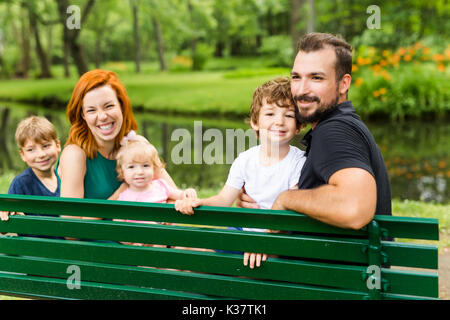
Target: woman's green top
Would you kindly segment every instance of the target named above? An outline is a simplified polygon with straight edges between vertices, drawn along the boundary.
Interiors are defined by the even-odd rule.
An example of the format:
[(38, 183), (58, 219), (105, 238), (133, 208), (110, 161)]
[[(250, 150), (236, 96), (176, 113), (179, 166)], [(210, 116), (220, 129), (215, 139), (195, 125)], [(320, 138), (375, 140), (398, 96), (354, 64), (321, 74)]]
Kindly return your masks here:
[(110, 160), (104, 157), (97, 151), (97, 156), (92, 159), (86, 158), (86, 173), (84, 179), (84, 198), (99, 199), (107, 199), (118, 189), (121, 184), (121, 182), (117, 180), (116, 164), (116, 160)]

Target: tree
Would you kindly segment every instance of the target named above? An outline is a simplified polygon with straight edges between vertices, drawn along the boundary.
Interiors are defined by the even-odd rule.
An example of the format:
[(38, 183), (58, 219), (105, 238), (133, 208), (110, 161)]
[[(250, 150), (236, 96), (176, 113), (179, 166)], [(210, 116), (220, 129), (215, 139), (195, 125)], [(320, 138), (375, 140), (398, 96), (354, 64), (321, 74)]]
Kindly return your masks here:
[[(57, 2), (60, 19), (63, 29), (64, 56), (65, 58), (65, 73), (68, 77), (68, 60), (69, 52), (72, 57), (77, 68), (78, 73), (80, 76), (88, 71), (89, 69), (83, 46), (77, 41), (80, 35), (81, 28), (68, 28), (66, 24), (67, 14), (67, 10), (69, 7), (69, 0), (56, 0)], [(85, 5), (82, 11), (81, 9), (80, 25), (83, 25), (87, 18), (95, 3), (95, 0), (88, 0)]]
[(26, 2), (22, 2), (22, 5), (26, 7), (28, 11), (30, 30), (34, 36), (35, 44), (36, 55), (38, 58), (41, 69), (41, 74), (37, 77), (42, 78), (51, 78), (52, 76), (51, 74), (49, 60), (46, 52), (42, 45), (39, 32), (38, 21), (38, 14), (36, 5), (36, 1), (28, 1)]
[(290, 30), (292, 42), (292, 44), (294, 55), (296, 51), (297, 50), (298, 42), (302, 33), (299, 27), (300, 19), (300, 11), (303, 6), (305, 2), (305, 0), (290, 0), (291, 20), (290, 24), (291, 26)]
[(141, 58), (140, 45), (139, 28), (139, 24), (138, 13), (139, 9), (138, 4), (138, 0), (130, 0), (130, 4), (132, 9), (133, 19), (133, 28), (134, 48), (135, 56), (136, 72), (140, 74), (141, 66), (140, 68)]
[(16, 68), (15, 77), (27, 78), (28, 77), (31, 64), (31, 60), (30, 49), (31, 45), (30, 40), (30, 33), (29, 21), (26, 17), (27, 12), (23, 5), (21, 5), (19, 10), (20, 22), (20, 27), (17, 26), (14, 20), (12, 22), (12, 27), (14, 35), (18, 42), (20, 50), (20, 57)]
[(160, 67), (160, 71), (166, 71), (167, 67), (165, 59), (165, 50), (163, 37), (160, 25), (157, 18), (153, 15), (152, 20), (157, 47), (158, 59)]

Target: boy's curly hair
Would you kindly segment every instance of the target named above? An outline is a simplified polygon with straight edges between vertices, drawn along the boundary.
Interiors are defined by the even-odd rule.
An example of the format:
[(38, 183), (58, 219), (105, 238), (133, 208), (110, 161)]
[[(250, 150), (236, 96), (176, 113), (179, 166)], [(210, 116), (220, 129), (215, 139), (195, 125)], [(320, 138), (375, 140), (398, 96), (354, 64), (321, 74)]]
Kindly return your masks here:
[[(258, 120), (261, 108), (265, 103), (270, 104), (274, 104), (279, 107), (284, 108), (289, 108), (294, 106), (296, 114), (297, 112), (297, 108), (292, 96), (290, 77), (278, 77), (268, 81), (262, 85), (256, 88), (253, 94), (253, 98), (250, 111), (250, 121), (255, 124), (258, 124)], [(297, 120), (297, 128), (300, 128), (304, 125)]]

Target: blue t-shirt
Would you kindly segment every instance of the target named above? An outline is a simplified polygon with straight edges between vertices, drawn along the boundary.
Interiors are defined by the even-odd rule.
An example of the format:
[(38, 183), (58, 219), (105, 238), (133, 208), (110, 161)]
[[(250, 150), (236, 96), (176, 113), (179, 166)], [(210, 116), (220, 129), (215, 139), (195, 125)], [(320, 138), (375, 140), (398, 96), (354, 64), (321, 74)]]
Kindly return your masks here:
[[(30, 195), (41, 196), (60, 197), (60, 179), (55, 171), (57, 179), (57, 187), (55, 192), (51, 192), (38, 178), (30, 167), (29, 167), (12, 180), (7, 194)], [(36, 236), (32, 235), (20, 234), (20, 236), (36, 237), (40, 238), (65, 239), (60, 237), (42, 236)], [(43, 216), (56, 216), (52, 215), (29, 213), (25, 213), (26, 215)]]
[(60, 180), (58, 176), (55, 171), (58, 183), (55, 192), (51, 192), (38, 178), (30, 167), (24, 171), (20, 174), (14, 178), (9, 188), (8, 194), (31, 195), (41, 196), (60, 197)]

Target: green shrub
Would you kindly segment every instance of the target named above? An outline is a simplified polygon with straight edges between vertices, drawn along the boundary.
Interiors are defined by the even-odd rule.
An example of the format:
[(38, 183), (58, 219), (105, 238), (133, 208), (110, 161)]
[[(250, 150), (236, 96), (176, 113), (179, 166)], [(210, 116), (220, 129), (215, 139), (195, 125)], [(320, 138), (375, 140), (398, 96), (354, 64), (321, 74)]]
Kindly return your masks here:
[(349, 98), (354, 101), (359, 113), (366, 116), (379, 115), (388, 116), (392, 119), (402, 119), (406, 117), (424, 118), (430, 115), (437, 117), (448, 115), (450, 111), (450, 73), (447, 65), (450, 59), (450, 45), (443, 52), (436, 49), (432, 49), (419, 42), (409, 47), (402, 47), (395, 51), (385, 50), (378, 50), (373, 47), (362, 46), (358, 48), (352, 72), (353, 84), (349, 93)]
[(260, 49), (260, 53), (265, 56), (266, 56), (272, 60), (271, 67), (287, 67), (291, 68), (293, 60), (293, 50), (290, 36), (280, 35), (276, 35), (278, 36), (265, 37), (262, 42), (262, 45)]
[(213, 53), (213, 48), (208, 45), (203, 43), (199, 43), (196, 47), (195, 53), (193, 59), (193, 64), (192, 69), (196, 71), (199, 71), (204, 69), (205, 65), (210, 58), (212, 57)]

